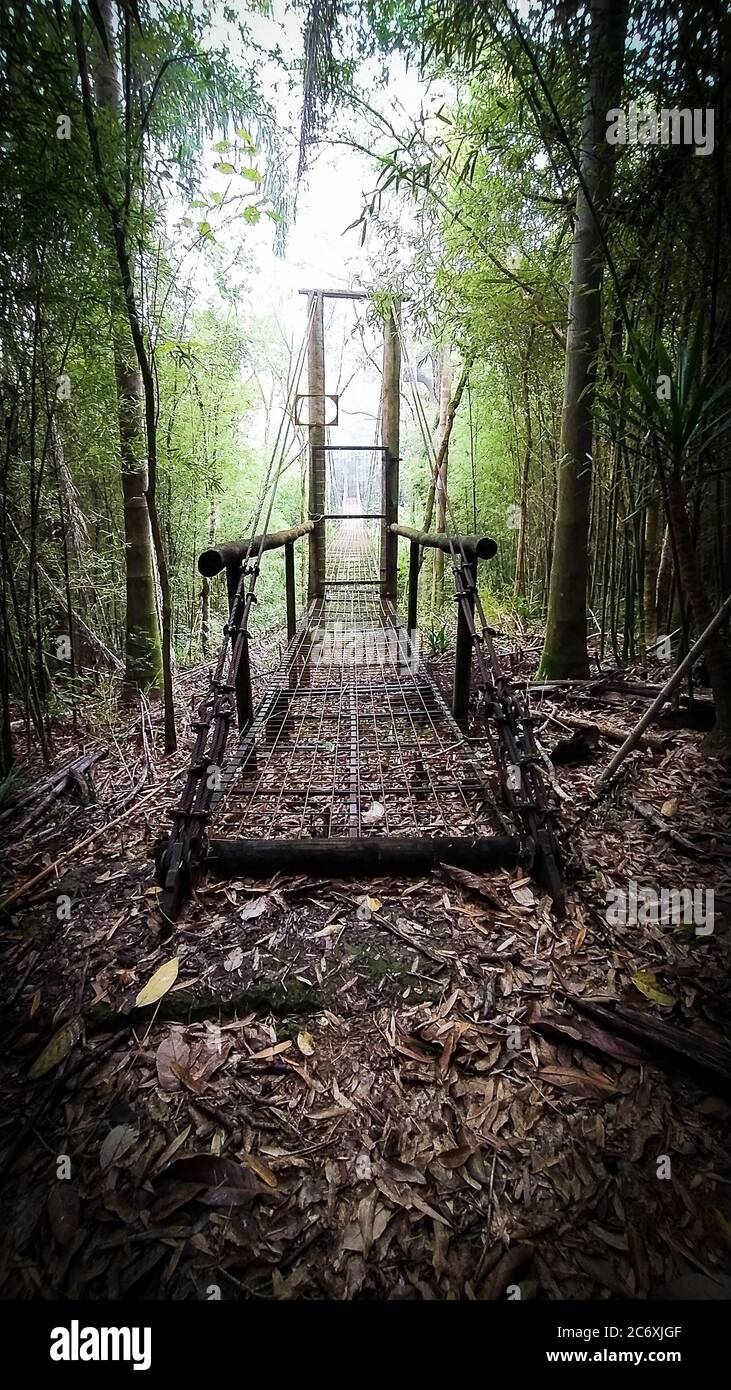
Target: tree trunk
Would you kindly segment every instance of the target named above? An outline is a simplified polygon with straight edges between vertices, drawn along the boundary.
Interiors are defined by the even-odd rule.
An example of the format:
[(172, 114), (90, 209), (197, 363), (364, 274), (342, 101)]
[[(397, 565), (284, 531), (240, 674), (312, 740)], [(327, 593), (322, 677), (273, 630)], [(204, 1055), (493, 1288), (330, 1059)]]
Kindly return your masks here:
[[(698, 632), (704, 631), (711, 621), (714, 615), (702, 577), (699, 558), (693, 543), (684, 482), (681, 477), (675, 476), (667, 481), (667, 503), (670, 523), (674, 533), (681, 582)], [(705, 649), (705, 658), (713, 692), (715, 709), (715, 726), (707, 740), (708, 750), (728, 753), (731, 749), (731, 655), (721, 632), (717, 631), (709, 640)]]
[[(128, 315), (118, 265), (111, 272), (110, 296), (112, 313), (114, 365), (118, 399), (122, 486), (124, 515), (126, 576), (125, 685), (131, 691), (141, 688), (159, 691), (162, 683), (162, 657), (156, 604), (154, 563), (149, 511), (147, 502), (148, 470), (143, 414), (144, 391), (142, 377), (127, 323)], [(114, 54), (114, 0), (101, 0), (100, 9), (107, 33), (110, 53), (106, 52), (101, 42), (96, 42), (93, 68), (97, 107), (114, 112), (119, 121), (123, 105), (119, 74)], [(108, 237), (110, 246), (119, 262), (119, 238), (124, 236), (123, 228), (117, 226)], [(83, 33), (77, 25), (77, 42), (83, 46)], [(97, 169), (97, 178), (103, 178), (103, 171)]]
[(650, 648), (656, 641), (659, 634), (658, 628), (657, 584), (660, 559), (660, 533), (659, 526), (660, 510), (658, 498), (651, 498), (647, 505), (645, 524), (645, 542), (643, 580), (644, 639), (646, 648)]
[(611, 196), (615, 148), (606, 141), (606, 112), (615, 106), (621, 94), (627, 15), (627, 0), (592, 0), (589, 51), (589, 80), (583, 120), (580, 159), (581, 179), (576, 202), (566, 354), (556, 524), (545, 642), (539, 669), (543, 678), (584, 677), (588, 674), (587, 626), (588, 544), (592, 466), (594, 385), (601, 326), (601, 285), (605, 256), (601, 230)]
[(521, 376), (521, 385), (525, 433), (525, 444), (519, 484), (519, 526), (517, 543), (514, 591), (518, 596), (525, 593), (525, 566), (527, 527), (527, 508), (528, 486), (532, 453), (532, 423), (528, 374), (534, 334), (534, 327), (530, 329)]
[[(439, 414), (439, 433), (440, 443), (435, 470), (436, 500), (436, 530), (441, 533), (447, 530), (447, 518), (446, 511), (448, 476), (449, 439), (455, 412), (450, 412), (450, 402), (452, 387), (451, 362), (451, 346), (447, 345), (442, 348), (440, 355)], [(444, 579), (444, 554), (436, 550), (434, 558), (432, 607), (436, 612), (441, 606), (443, 601)]]

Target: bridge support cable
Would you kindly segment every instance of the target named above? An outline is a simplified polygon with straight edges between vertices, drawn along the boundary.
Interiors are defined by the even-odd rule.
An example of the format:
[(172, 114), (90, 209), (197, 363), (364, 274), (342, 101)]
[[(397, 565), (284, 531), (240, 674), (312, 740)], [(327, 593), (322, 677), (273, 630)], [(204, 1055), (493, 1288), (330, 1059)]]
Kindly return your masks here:
[[(290, 382), (295, 409), (282, 421), (248, 539), (203, 551), (198, 565), (207, 575), (226, 570), (231, 608), (209, 694), (199, 708), (193, 756), (170, 838), (157, 855), (163, 918), (171, 925), (204, 866), (214, 872), (260, 876), (278, 871), (340, 874), (425, 872), (441, 861), (476, 869), (532, 867), (561, 910), (563, 902), (559, 855), (531, 720), (500, 662), (476, 585), (478, 561), (496, 553), (490, 537), (459, 535), (417, 394), (415, 409), (450, 530), (436, 534), (398, 525), (397, 515), (399, 369), (408, 360), (397, 312), (386, 323), (380, 445), (327, 443), (325, 419), (327, 397), (325, 393), (322, 301), (328, 291), (308, 291), (307, 327)], [(450, 712), (421, 656), (417, 629), (417, 589), (421, 556), (432, 546), (450, 555), (459, 623), (453, 704)], [(256, 710), (253, 706), (248, 663), (249, 624), (263, 552), (284, 548), (288, 645)], [(268, 530), (292, 420), (297, 420), (299, 379), (306, 359), (309, 367), (309, 518), (284, 532)], [(408, 628), (400, 627), (395, 612), (398, 538), (410, 541)], [(298, 623), (295, 610), (294, 545), (306, 536), (309, 548), (308, 607)], [(467, 723), (472, 666), (477, 673), (479, 732), (472, 736)], [(236, 707), (240, 739), (224, 767), (224, 756)], [(380, 507), (370, 494), (375, 460), (379, 457)], [(500, 805), (490, 783), (495, 770), (502, 793)], [(217, 827), (215, 840), (208, 837), (214, 809)]]
[[(524, 706), (501, 663), (494, 641), (497, 631), (488, 623), (478, 590), (476, 555), (467, 551), (466, 539), (459, 536), (450, 499), (428, 431), (407, 350), (402, 341), (402, 350), (412, 389), (414, 405), (428, 457), (432, 456), (432, 481), (436, 494), (443, 493), (444, 512), (453, 531), (431, 544), (445, 542), (451, 556), (458, 613), (457, 651), (454, 706), (461, 720), (466, 719), (473, 657), (478, 681), (478, 712), (497, 765), (504, 800), (518, 824), (522, 824), (535, 849), (535, 873), (551, 896), (555, 908), (560, 914), (565, 908), (565, 891), (560, 871), (562, 856), (554, 828), (554, 811), (550, 805), (540, 765), (542, 758), (535, 739), (534, 720), (529, 708)], [(418, 566), (412, 562), (409, 575), (418, 583)], [(415, 615), (416, 601), (409, 600), (410, 614)]]
[[(159, 848), (156, 858), (158, 878), (163, 889), (158, 902), (164, 925), (173, 923), (197, 881), (205, 858), (212, 802), (221, 785), (227, 742), (237, 703), (240, 733), (253, 715), (249, 666), (249, 619), (255, 601), (261, 556), (275, 539), (268, 530), (294, 415), (292, 410), (283, 412), (251, 524), (251, 538), (240, 549), (237, 572), (229, 565), (228, 575), (237, 574), (236, 582), (229, 585), (229, 615), (208, 693), (199, 706), (193, 728), (196, 738), (179, 805), (171, 811), (172, 829), (166, 843)], [(288, 399), (293, 405), (304, 363), (315, 305), (309, 307), (306, 327), (288, 387)]]

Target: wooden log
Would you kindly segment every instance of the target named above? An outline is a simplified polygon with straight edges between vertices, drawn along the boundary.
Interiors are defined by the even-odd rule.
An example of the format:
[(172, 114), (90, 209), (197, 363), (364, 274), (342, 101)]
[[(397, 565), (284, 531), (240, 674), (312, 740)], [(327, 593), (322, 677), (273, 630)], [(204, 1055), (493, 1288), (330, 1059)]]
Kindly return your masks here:
[[(452, 710), (455, 721), (462, 727), (466, 727), (468, 721), (471, 680), (474, 620), (472, 616), (468, 617), (464, 610), (464, 604), (459, 600), (457, 608), (457, 625)], [(475, 559), (464, 567), (465, 584), (469, 583), (472, 587), (467, 590), (466, 603), (470, 615), (474, 615), (477, 572), (477, 563)]]
[(703, 1073), (706, 1078), (722, 1082), (725, 1087), (731, 1086), (731, 1046), (722, 1038), (709, 1038), (653, 1016), (641, 1010), (619, 1003), (601, 1003), (568, 993), (566, 998), (578, 1012), (584, 1014), (605, 1028), (657, 1052), (672, 1057), (684, 1065)]
[(396, 837), (369, 836), (361, 838), (256, 839), (214, 839), (210, 841), (205, 867), (220, 876), (243, 876), (265, 878), (277, 873), (304, 873), (333, 878), (355, 875), (389, 874), (402, 875), (426, 873), (443, 862), (478, 871), (514, 867), (525, 862), (520, 841), (515, 837), (445, 837), (437, 839), (425, 837), (411, 839)]
[(285, 583), (287, 634), (288, 642), (291, 642), (295, 634), (296, 626), (296, 598), (294, 552), (294, 542), (290, 540), (285, 545)]
[(254, 537), (250, 540), (234, 541), (204, 550), (198, 557), (198, 572), (207, 577), (212, 577), (232, 566), (240, 566), (248, 553), (253, 561), (261, 553), (285, 546), (302, 536), (313, 531), (316, 524), (313, 520), (305, 520), (288, 529)]
[(672, 843), (684, 853), (691, 856), (697, 856), (700, 852), (699, 847), (675, 830), (667, 821), (658, 810), (645, 802), (633, 797), (629, 797), (629, 803), (639, 816), (644, 819), (663, 835), (670, 839)]
[(210, 990), (189, 990), (173, 992), (165, 996), (155, 1005), (140, 1008), (134, 1007), (125, 1012), (106, 1005), (98, 1005), (85, 1016), (86, 1035), (134, 1028), (146, 1028), (152, 1021), (188, 1023), (207, 1018), (227, 1018), (251, 1012), (284, 1015), (315, 1011), (321, 1004), (321, 996), (317, 989), (289, 977), (289, 988), (287, 981), (259, 979), (225, 997)]
[(450, 536), (444, 533), (422, 531), (414, 528), (392, 523), (390, 529), (396, 535), (414, 542), (423, 547), (437, 549), (449, 553), (456, 552), (457, 561), (462, 562), (462, 552), (469, 563), (477, 559), (490, 559), (496, 554), (497, 544), (491, 537), (470, 535), (462, 536)]
[(418, 599), (419, 565), (420, 547), (415, 541), (411, 541), (409, 549), (408, 611), (407, 623), (409, 632), (413, 634), (416, 630), (418, 625)]
[[(593, 729), (598, 730), (600, 736), (615, 744), (622, 744), (626, 737), (625, 733), (605, 723), (583, 721), (572, 716), (562, 714), (557, 717), (558, 722), (566, 725), (581, 733), (585, 733)], [(650, 734), (645, 734), (640, 739), (638, 744), (643, 750), (661, 753), (665, 752), (672, 744), (674, 740), (670, 736), (662, 737)]]
[(0, 814), (0, 825), (25, 810), (27, 814), (23, 821), (30, 821), (59, 797), (70, 787), (77, 786), (81, 778), (88, 776), (95, 763), (106, 756), (109, 748), (105, 747), (79, 757), (50, 774), (46, 775), (17, 795)]

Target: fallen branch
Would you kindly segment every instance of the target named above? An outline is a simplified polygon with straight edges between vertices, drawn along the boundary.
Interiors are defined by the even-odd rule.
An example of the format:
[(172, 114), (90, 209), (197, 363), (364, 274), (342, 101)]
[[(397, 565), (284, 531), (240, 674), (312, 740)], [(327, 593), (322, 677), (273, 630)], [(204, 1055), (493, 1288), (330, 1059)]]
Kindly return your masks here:
[[(560, 722), (582, 733), (586, 733), (594, 729), (598, 730), (600, 736), (613, 743), (623, 744), (627, 736), (623, 731), (605, 723), (588, 722), (563, 714), (560, 717)], [(664, 752), (673, 744), (672, 736), (663, 737), (647, 734), (639, 738), (638, 745), (642, 750), (660, 753)]]
[(0, 815), (0, 824), (4, 824), (7, 820), (11, 819), (27, 807), (29, 812), (21, 822), (22, 827), (41, 813), (65, 792), (71, 786), (78, 786), (82, 778), (88, 774), (95, 763), (103, 757), (107, 751), (105, 747), (93, 753), (82, 755), (51, 774), (44, 776), (20, 794)]
[(597, 782), (595, 788), (596, 794), (607, 785), (629, 753), (637, 746), (642, 735), (671, 694), (678, 688), (687, 672), (704, 649), (712, 636), (723, 623), (731, 610), (731, 595), (730, 593), (712, 620), (701, 634), (636, 726), (628, 736)]
[(59, 868), (106, 832), (114, 828), (143, 806), (159, 788), (150, 789), (147, 795), (138, 799), (120, 815), (99, 827), (91, 834), (73, 846), (56, 860), (8, 894), (0, 903), (0, 911), (4, 912), (37, 884), (43, 881)]
[(647, 803), (630, 796), (629, 803), (639, 816), (644, 819), (686, 854), (696, 856), (700, 852), (698, 846), (676, 831), (668, 823), (659, 811)]

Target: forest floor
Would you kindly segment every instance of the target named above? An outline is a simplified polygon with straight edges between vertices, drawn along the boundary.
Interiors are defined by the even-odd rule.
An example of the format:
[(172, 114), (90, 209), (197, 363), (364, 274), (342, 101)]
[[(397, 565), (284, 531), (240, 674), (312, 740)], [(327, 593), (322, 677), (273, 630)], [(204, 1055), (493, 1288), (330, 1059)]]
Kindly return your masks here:
[[(498, 1298), (561, 1298), (731, 1297), (731, 1159), (727, 1145), (731, 1091), (721, 1080), (623, 1040), (570, 1009), (570, 997), (628, 1003), (699, 1038), (731, 1036), (730, 968), (731, 844), (728, 771), (703, 757), (700, 733), (677, 728), (663, 750), (633, 755), (617, 790), (595, 804), (590, 788), (615, 746), (602, 739), (590, 763), (555, 768), (569, 878), (569, 911), (560, 921), (533, 881), (507, 871), (480, 877), (442, 868), (421, 880), (316, 881), (305, 877), (203, 883), (171, 942), (160, 944), (150, 855), (188, 757), (191, 715), (205, 684), (205, 667), (180, 679), (181, 751), (164, 759), (159, 722), (124, 713), (104, 728), (56, 723), (57, 765), (95, 747), (94, 800), (65, 795), (48, 806), (39, 823), (8, 819), (5, 895), (67, 853), (59, 867), (9, 907), (0, 927), (4, 1036), (0, 1059), (0, 1166), (4, 1208), (0, 1296), (53, 1298)], [(607, 890), (637, 885), (714, 889), (715, 919), (708, 936), (682, 924), (607, 922)], [(564, 697), (533, 702), (548, 722), (537, 730), (548, 748), (568, 732), (562, 715), (630, 728), (647, 703), (621, 695), (608, 702)], [(127, 1024), (123, 1011), (159, 966), (177, 954), (178, 980), (143, 1026)], [(28, 1074), (51, 1037), (64, 1023), (68, 1057), (36, 1080)], [(631, 804), (630, 797), (655, 809), (681, 840), (659, 832)], [(58, 917), (60, 893), (71, 898), (69, 921)]]

